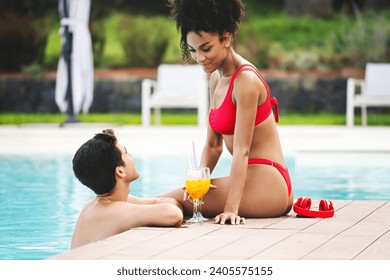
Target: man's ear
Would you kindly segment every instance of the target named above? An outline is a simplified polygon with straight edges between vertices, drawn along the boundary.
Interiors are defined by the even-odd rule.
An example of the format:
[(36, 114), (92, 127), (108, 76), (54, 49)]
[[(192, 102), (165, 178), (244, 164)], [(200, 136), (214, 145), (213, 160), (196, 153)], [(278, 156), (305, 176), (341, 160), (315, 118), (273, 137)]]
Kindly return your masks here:
[(120, 177), (124, 177), (126, 176), (125, 171), (125, 170), (124, 166), (117, 166), (115, 170), (116, 175)]

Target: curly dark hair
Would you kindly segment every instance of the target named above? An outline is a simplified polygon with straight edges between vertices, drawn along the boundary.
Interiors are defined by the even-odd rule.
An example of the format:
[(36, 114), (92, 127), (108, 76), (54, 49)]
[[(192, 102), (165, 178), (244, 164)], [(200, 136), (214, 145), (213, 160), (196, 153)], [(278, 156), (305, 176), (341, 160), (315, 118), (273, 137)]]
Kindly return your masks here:
[(229, 32), (234, 36), (237, 31), (242, 18), (245, 13), (245, 7), (241, 0), (168, 0), (168, 5), (171, 10), (171, 16), (176, 22), (176, 27), (181, 33), (180, 45), (182, 54), (183, 60), (188, 61), (190, 58), (187, 42), (187, 34), (190, 32), (194, 32), (200, 34), (201, 31), (211, 33), (217, 33), (220, 37), (222, 42), (222, 37), (225, 32)]
[(117, 139), (112, 129), (107, 129), (100, 133), (96, 134), (93, 138), (84, 143), (76, 152), (72, 160), (74, 173), (81, 183), (88, 187), (98, 195), (106, 194), (112, 192), (116, 184), (115, 171), (116, 167), (125, 165), (125, 164), (121, 156), (121, 151), (116, 147)]

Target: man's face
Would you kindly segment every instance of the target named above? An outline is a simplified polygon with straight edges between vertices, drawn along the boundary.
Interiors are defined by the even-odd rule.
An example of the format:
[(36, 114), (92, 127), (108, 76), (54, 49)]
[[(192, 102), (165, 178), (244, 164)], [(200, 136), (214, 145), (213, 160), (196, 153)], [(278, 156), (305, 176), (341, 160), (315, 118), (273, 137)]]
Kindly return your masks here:
[(132, 156), (123, 145), (119, 144), (117, 144), (118, 149), (121, 151), (122, 159), (124, 161), (125, 165), (125, 168), (126, 178), (131, 181), (129, 182), (136, 180), (139, 176), (139, 174), (137, 170), (136, 169)]

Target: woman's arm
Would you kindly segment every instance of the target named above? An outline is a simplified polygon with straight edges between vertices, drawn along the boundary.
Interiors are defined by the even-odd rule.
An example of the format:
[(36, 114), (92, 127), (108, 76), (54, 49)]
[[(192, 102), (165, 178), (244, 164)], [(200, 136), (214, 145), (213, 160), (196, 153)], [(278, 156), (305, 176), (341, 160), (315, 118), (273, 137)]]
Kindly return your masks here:
[(210, 128), (209, 124), (208, 127), (206, 142), (203, 148), (201, 158), (200, 166), (203, 167), (209, 167), (211, 174), (218, 162), (223, 150), (223, 140), (222, 135), (219, 134), (214, 131)]
[[(222, 135), (218, 133), (211, 129), (209, 122), (207, 128), (207, 134), (206, 141), (203, 148), (201, 157), (200, 166), (203, 167), (209, 167), (211, 174), (214, 169), (222, 153), (223, 149), (223, 139)], [(209, 92), (210, 99), (210, 104), (213, 104), (214, 92), (218, 81), (220, 76), (217, 70), (210, 76), (210, 94)]]

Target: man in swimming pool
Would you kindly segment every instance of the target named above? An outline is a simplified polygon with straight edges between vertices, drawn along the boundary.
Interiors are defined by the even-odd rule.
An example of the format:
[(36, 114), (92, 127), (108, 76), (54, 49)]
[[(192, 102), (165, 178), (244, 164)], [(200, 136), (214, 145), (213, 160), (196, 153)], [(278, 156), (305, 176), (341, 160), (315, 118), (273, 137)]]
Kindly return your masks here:
[(74, 155), (73, 161), (73, 172), (80, 182), (95, 192), (96, 196), (82, 209), (75, 226), (71, 244), (71, 249), (100, 240), (139, 226), (179, 226), (183, 220), (183, 213), (180, 204), (175, 199), (163, 197), (155, 198), (141, 198), (129, 195), (130, 191), (130, 183), (139, 177), (131, 155), (127, 151), (125, 147), (119, 144), (113, 130), (109, 129), (96, 135), (81, 146)]

